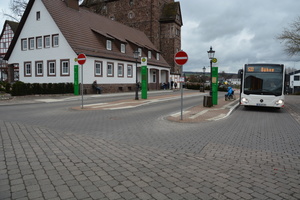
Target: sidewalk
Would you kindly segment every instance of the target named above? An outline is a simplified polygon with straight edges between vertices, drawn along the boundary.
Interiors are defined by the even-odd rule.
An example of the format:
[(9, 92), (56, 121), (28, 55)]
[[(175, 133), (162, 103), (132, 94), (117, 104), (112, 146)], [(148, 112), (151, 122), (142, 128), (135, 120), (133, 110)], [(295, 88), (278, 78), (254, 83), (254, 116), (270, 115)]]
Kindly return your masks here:
[[(233, 110), (238, 106), (238, 100), (230, 101), (226, 101), (223, 97), (218, 99), (218, 104), (211, 107), (204, 107), (202, 102), (198, 105), (185, 110), (183, 110), (182, 119), (181, 116), (181, 112), (171, 113), (166, 118), (167, 120), (176, 122), (193, 123), (201, 122), (214, 121), (222, 119), (230, 115)], [(154, 91), (151, 93), (159, 92), (163, 92), (166, 94), (159, 96), (153, 96), (146, 99), (142, 99), (136, 100), (132, 99), (132, 94), (127, 94), (131, 96), (122, 100), (101, 103), (97, 103), (91, 104), (84, 103), (83, 108), (80, 106), (72, 107), (72, 109), (84, 111), (91, 110), (108, 110), (129, 109), (149, 104), (163, 102), (170, 100), (179, 99), (181, 98), (181, 94), (178, 90), (174, 92), (172, 91)], [(32, 95), (32, 96), (14, 97), (11, 99), (4, 99), (0, 100), (0, 105), (28, 104), (37, 103), (48, 103), (55, 102), (80, 100), (82, 96), (64, 95), (48, 95), (42, 96), (36, 95)], [(184, 98), (192, 97), (193, 96), (197, 96), (203, 100), (203, 96), (209, 95), (206, 93), (200, 93), (197, 91), (193, 92), (189, 91), (190, 92), (184, 92)], [(92, 99), (98, 98), (102, 98), (111, 95), (124, 95), (124, 93), (118, 93), (114, 94), (92, 95), (84, 95), (84, 98)], [(220, 93), (220, 97), (223, 95)]]

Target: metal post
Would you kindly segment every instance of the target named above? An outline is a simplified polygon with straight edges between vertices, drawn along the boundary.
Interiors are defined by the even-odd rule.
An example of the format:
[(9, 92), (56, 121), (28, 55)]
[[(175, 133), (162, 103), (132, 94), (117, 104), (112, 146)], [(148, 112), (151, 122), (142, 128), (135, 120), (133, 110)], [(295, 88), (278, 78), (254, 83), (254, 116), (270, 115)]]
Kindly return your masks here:
[(212, 96), (212, 59), (210, 59), (210, 96)]
[(83, 109), (83, 65), (81, 65), (81, 90), (82, 100), (82, 104), (81, 108)]
[(138, 82), (138, 71), (137, 62), (137, 58), (136, 61), (136, 87), (135, 100), (139, 100), (138, 93), (138, 87), (139, 89)]

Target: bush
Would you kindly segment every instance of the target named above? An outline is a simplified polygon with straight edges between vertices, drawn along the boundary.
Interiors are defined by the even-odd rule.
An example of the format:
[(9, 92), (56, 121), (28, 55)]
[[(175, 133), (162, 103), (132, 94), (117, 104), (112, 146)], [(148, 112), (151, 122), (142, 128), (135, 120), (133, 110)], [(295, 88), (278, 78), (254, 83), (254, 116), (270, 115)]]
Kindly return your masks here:
[(38, 83), (34, 83), (32, 84), (28, 83), (24, 83), (20, 81), (16, 81), (12, 86), (11, 95), (14, 96), (19, 96), (37, 94), (60, 94), (73, 93), (73, 87), (74, 89), (73, 83), (41, 83), (43, 84)]

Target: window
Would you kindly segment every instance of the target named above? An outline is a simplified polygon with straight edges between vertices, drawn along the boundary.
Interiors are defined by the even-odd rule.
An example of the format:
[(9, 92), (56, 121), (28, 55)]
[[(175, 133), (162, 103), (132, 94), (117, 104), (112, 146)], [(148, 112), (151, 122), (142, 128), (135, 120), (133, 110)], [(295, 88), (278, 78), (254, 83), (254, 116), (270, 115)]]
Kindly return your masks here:
[(142, 56), (142, 49), (140, 48), (138, 48), (139, 56)]
[(44, 48), (50, 48), (50, 36), (44, 36)]
[(126, 45), (125, 44), (121, 44), (121, 53), (126, 53)]
[(35, 45), (33, 44), (35, 44), (34, 39), (35, 38), (29, 38), (29, 49), (32, 50), (33, 50)]
[(55, 76), (56, 74), (56, 62), (54, 61), (48, 61), (48, 65), (47, 68), (48, 66), (47, 72), (48, 70), (48, 76)]
[(35, 64), (35, 68), (36, 76), (43, 76), (43, 62), (41, 61), (37, 61)]
[(37, 37), (36, 40), (36, 47), (37, 49), (41, 49), (43, 44), (42, 41), (42, 37)]
[(113, 67), (113, 63), (107, 63), (107, 76), (112, 77), (113, 77), (114, 72)]
[(106, 42), (106, 46), (107, 50), (112, 50), (112, 41), (111, 40), (107, 40)]
[(180, 36), (180, 30), (178, 29), (177, 28), (175, 34), (178, 36)]
[(95, 61), (95, 76), (102, 76), (102, 62), (100, 61)]
[(28, 76), (26, 77), (31, 76), (31, 62), (25, 62), (24, 65), (24, 75), (25, 77)]
[(21, 39), (21, 50), (26, 51), (27, 49), (27, 39)]
[(300, 76), (294, 76), (294, 81), (299, 81), (300, 80)]
[(69, 60), (61, 60), (61, 76), (69, 76), (70, 74)]
[(37, 11), (36, 14), (36, 20), (39, 21), (40, 19), (40, 11)]
[(122, 64), (118, 64), (118, 77), (124, 77), (124, 65)]
[(133, 77), (132, 74), (132, 67), (133, 69), (132, 65), (127, 65), (127, 77)]
[(59, 45), (59, 35), (52, 35), (52, 46), (54, 47), (58, 47)]
[(148, 51), (148, 57), (150, 60), (152, 56), (152, 52), (150, 51)]
[(152, 82), (155, 83), (156, 81), (156, 71), (153, 71), (152, 78)]
[(156, 59), (159, 60), (159, 55), (160, 57), (159, 53), (156, 53)]

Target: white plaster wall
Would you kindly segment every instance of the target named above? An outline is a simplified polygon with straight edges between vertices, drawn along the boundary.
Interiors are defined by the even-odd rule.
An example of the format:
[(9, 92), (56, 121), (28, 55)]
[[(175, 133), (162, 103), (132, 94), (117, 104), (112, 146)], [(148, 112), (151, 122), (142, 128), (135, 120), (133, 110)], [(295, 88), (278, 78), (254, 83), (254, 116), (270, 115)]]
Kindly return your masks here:
[[(74, 60), (77, 56), (69, 44), (40, 0), (36, 0), (26, 21), (13, 51), (8, 61), (10, 64), (15, 63), (19, 63), (19, 68), (20, 76), (19, 80), (26, 83), (51, 83), (74, 82), (74, 65), (78, 65)], [(125, 62), (92, 57), (87, 57), (87, 61), (83, 66), (83, 84), (92, 84), (93, 80), (97, 80), (98, 84), (131, 84), (135, 83), (135, 79), (136, 67), (135, 62)], [(51, 47), (49, 48), (36, 49), (36, 38), (35, 41), (35, 47), (33, 50), (29, 50), (29, 40), (28, 43), (28, 47), (26, 51), (21, 51), (21, 39), (35, 37), (50, 35), (51, 36), (54, 34), (59, 34), (59, 47), (52, 47), (52, 36), (51, 39)], [(61, 76), (60, 67), (60, 59), (69, 59), (70, 69), (70, 76)], [(47, 60), (56, 60), (56, 77), (48, 76), (47, 69)], [(95, 61), (102, 61), (103, 73), (102, 77), (95, 77), (94, 68)], [(43, 77), (36, 77), (35, 66), (35, 61), (43, 61)], [(31, 62), (32, 74), (30, 77), (24, 77), (24, 62)], [(114, 63), (114, 77), (107, 77), (107, 65), (108, 61)], [(124, 66), (124, 77), (118, 77), (118, 63), (122, 63)], [(127, 64), (132, 65), (132, 77), (127, 77)], [(36, 12), (40, 10), (40, 20), (36, 21)], [(140, 64), (138, 64), (138, 81), (140, 81)], [(79, 64), (79, 81), (81, 82), (81, 67)], [(154, 66), (148, 66), (148, 69), (152, 68), (155, 69), (161, 69), (160, 67)]]

